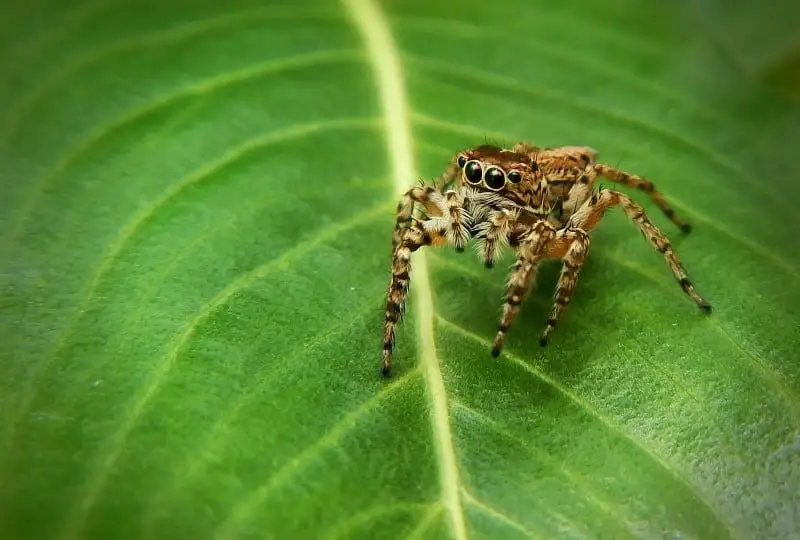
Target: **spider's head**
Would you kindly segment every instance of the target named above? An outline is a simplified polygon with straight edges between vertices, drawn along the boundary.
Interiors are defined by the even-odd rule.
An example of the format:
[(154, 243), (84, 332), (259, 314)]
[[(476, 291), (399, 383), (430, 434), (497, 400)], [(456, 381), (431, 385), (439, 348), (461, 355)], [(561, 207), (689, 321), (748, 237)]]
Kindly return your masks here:
[(458, 154), (456, 162), (460, 170), (462, 184), (482, 191), (496, 192), (501, 195), (512, 195), (522, 193), (536, 181), (536, 174), (538, 167), (525, 155), (496, 146), (487, 144), (476, 147)]

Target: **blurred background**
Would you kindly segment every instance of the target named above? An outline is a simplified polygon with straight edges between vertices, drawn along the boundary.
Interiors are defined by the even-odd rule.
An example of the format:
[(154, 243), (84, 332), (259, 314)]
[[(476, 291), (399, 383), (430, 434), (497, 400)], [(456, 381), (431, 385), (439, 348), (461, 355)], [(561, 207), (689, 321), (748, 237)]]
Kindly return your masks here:
[[(0, 470), (0, 539), (466, 539), (567, 538), (800, 539), (800, 198), (800, 4), (794, 1), (450, 1), (350, 0), (334, 1), (8, 0), (0, 7)], [(590, 145), (601, 160), (651, 180), (695, 231), (683, 236), (642, 193), (632, 193), (668, 237), (697, 287), (715, 309), (705, 318), (683, 294), (664, 263), (618, 209), (599, 226), (572, 302), (544, 350), (538, 344), (561, 266), (547, 264), (508, 337), (500, 360), (489, 356), (511, 257), (487, 271), (472, 251), (424, 250), (414, 256), (408, 315), (398, 331), (394, 378), (378, 377), (395, 208), (402, 191), (439, 176), (456, 151), (489, 141), (510, 145), (520, 139), (542, 146)]]

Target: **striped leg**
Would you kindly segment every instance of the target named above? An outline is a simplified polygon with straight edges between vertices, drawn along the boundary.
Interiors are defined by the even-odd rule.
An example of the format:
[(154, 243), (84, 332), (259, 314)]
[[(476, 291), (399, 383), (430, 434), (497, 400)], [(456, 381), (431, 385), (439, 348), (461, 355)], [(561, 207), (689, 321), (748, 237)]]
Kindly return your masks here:
[(405, 233), (409, 228), (413, 218), (414, 204), (418, 203), (422, 205), (428, 214), (433, 216), (442, 215), (441, 210), (430, 197), (431, 192), (436, 193), (432, 187), (416, 186), (405, 193), (398, 204), (396, 212), (396, 222), (393, 234), (392, 243), (392, 250), (395, 251), (400, 244)]
[(662, 194), (656, 189), (652, 182), (642, 177), (624, 172), (605, 164), (594, 164), (594, 170), (597, 174), (620, 184), (641, 190), (648, 194), (654, 202), (672, 222), (680, 228), (685, 233), (691, 232), (691, 226), (683, 220), (675, 215), (675, 211), (669, 205)]
[(544, 221), (538, 221), (533, 226), (531, 230), (521, 242), (518, 249), (518, 260), (513, 271), (510, 276), (505, 299), (503, 313), (493, 345), (492, 354), (495, 358), (499, 356), (503, 346), (505, 336), (518, 313), (522, 302), (528, 293), (541, 261), (545, 254), (549, 243), (556, 236), (556, 228)]
[(424, 222), (424, 229), (432, 234), (439, 233), (444, 235), (448, 243), (454, 246), (457, 252), (463, 252), (466, 244), (470, 237), (469, 229), (471, 224), (471, 218), (462, 205), (456, 192), (450, 189), (443, 194), (435, 191), (433, 197), (442, 210), (442, 217), (432, 217)]
[(651, 221), (644, 211), (642, 207), (625, 194), (607, 189), (603, 189), (593, 194), (571, 218), (568, 226), (582, 229), (588, 232), (594, 228), (608, 209), (614, 206), (621, 206), (629, 219), (636, 223), (643, 235), (656, 250), (663, 255), (673, 274), (684, 292), (705, 312), (711, 312), (711, 305), (697, 292), (678, 258), (674, 252), (668, 239)]
[(581, 229), (559, 230), (553, 245), (557, 248), (564, 244), (568, 246), (564, 255), (562, 269), (557, 286), (553, 304), (545, 328), (540, 338), (540, 345), (546, 346), (549, 335), (555, 327), (562, 313), (571, 300), (577, 281), (580, 270), (585, 262), (590, 244), (589, 235)]
[(459, 177), (460, 169), (454, 159), (447, 167), (440, 177), (436, 179), (435, 184), (437, 191), (443, 192), (446, 187), (454, 182)]
[(438, 237), (442, 233), (449, 243), (453, 244), (458, 252), (462, 252), (470, 236), (469, 231), (470, 219), (463, 207), (455, 191), (451, 190), (443, 193), (431, 186), (417, 186), (405, 193), (398, 204), (396, 222), (392, 243), (393, 251), (397, 248), (404, 232), (408, 228), (413, 216), (414, 204), (418, 203), (424, 207), (425, 213), (424, 229)]
[(396, 248), (393, 253), (392, 266), (392, 275), (388, 289), (385, 313), (385, 325), (383, 341), (383, 364), (381, 372), (384, 376), (388, 376), (391, 371), (392, 352), (395, 341), (395, 327), (402, 317), (409, 290), (411, 265), (411, 254), (422, 246), (430, 245), (442, 240), (440, 236), (432, 235), (425, 231), (418, 220), (411, 218), (413, 224), (404, 230)]

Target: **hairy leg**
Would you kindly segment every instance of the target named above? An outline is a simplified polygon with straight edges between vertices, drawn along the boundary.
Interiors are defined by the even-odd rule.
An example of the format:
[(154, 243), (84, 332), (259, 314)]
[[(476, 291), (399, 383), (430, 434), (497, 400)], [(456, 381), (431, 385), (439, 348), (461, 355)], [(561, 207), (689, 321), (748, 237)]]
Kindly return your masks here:
[(508, 282), (501, 321), (493, 344), (492, 355), (498, 357), (502, 349), (505, 336), (518, 313), (521, 305), (529, 291), (541, 261), (544, 257), (549, 243), (556, 236), (556, 228), (544, 221), (537, 221), (521, 240), (517, 249), (518, 255), (518, 260)]
[(476, 235), (480, 241), (479, 245), (480, 253), (486, 268), (492, 268), (496, 260), (500, 255), (503, 247), (507, 245), (510, 234), (518, 217), (518, 213), (510, 209), (500, 209), (502, 210), (492, 211), (487, 220), (480, 223), (476, 228)]
[(555, 327), (563, 311), (570, 302), (576, 286), (580, 270), (585, 262), (590, 244), (589, 234), (580, 229), (558, 230), (557, 235), (548, 251), (547, 257), (563, 256), (563, 263), (554, 298), (554, 302), (547, 320), (546, 326), (540, 338), (540, 345), (546, 346), (549, 335)]
[(431, 234), (424, 230), (422, 223), (414, 218), (411, 218), (412, 224), (403, 231), (397, 246), (393, 251), (392, 266), (391, 270), (392, 274), (389, 284), (385, 312), (385, 324), (383, 340), (383, 359), (382, 374), (387, 377), (391, 371), (392, 352), (395, 341), (395, 327), (402, 318), (409, 289), (411, 265), (411, 254), (423, 246), (440, 243), (444, 239), (439, 236)]
[(458, 177), (460, 170), (454, 159), (447, 167), (443, 173), (436, 179), (435, 184), (436, 189), (441, 192), (444, 192), (445, 188), (450, 184)]
[(656, 250), (663, 255), (673, 274), (683, 290), (704, 312), (711, 312), (711, 306), (696, 290), (677, 256), (674, 252), (668, 238), (656, 227), (645, 213), (642, 207), (625, 194), (609, 189), (602, 189), (592, 195), (578, 211), (572, 215), (567, 224), (568, 228), (580, 228), (587, 232), (593, 229), (602, 218), (606, 210), (614, 206), (621, 206), (628, 218), (637, 224), (641, 233)]
[(420, 204), (424, 209), (424, 219), (423, 226), (425, 230), (437, 236), (443, 235), (450, 244), (454, 245), (457, 251), (461, 252), (469, 238), (470, 217), (464, 208), (459, 196), (453, 189), (443, 193), (432, 186), (419, 185), (409, 190), (402, 197), (397, 207), (396, 222), (392, 241), (393, 251), (398, 246), (403, 233), (408, 227), (414, 214), (415, 203)]
[(405, 233), (408, 229), (413, 219), (415, 202), (421, 204), (425, 209), (427, 214), (433, 216), (442, 215), (442, 211), (436, 203), (431, 198), (431, 194), (437, 191), (429, 186), (417, 186), (404, 193), (397, 206), (396, 213), (396, 222), (392, 239), (392, 248), (393, 252), (397, 249)]
[(429, 196), (439, 207), (442, 215), (433, 216), (423, 222), (424, 229), (432, 234), (443, 234), (448, 243), (454, 246), (457, 252), (463, 252), (466, 244), (470, 238), (471, 217), (464, 208), (462, 198), (453, 190), (449, 190), (443, 194), (435, 191)]
[(598, 175), (623, 185), (638, 189), (648, 194), (654, 202), (670, 220), (685, 233), (691, 232), (691, 226), (683, 220), (677, 216), (662, 194), (657, 190), (652, 182), (645, 178), (622, 171), (605, 164), (594, 164), (593, 169)]

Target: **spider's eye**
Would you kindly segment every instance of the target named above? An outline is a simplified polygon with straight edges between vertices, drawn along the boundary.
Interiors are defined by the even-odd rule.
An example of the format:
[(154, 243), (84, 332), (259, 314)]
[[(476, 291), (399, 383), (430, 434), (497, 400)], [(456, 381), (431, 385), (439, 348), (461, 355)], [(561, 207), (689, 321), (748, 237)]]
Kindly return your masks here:
[(460, 155), (457, 161), (458, 167), (463, 169), (467, 161), (466, 157), (462, 155)]
[(481, 180), (483, 176), (483, 171), (481, 165), (478, 161), (469, 161), (464, 168), (465, 176), (470, 183), (474, 184), (478, 184)]
[(515, 184), (521, 182), (522, 178), (521, 174), (517, 171), (512, 171), (508, 173), (507, 177), (510, 182), (515, 183)]
[(503, 171), (496, 167), (491, 167), (487, 169), (485, 176), (485, 183), (488, 188), (494, 190), (498, 190), (502, 188), (505, 183), (506, 177)]

